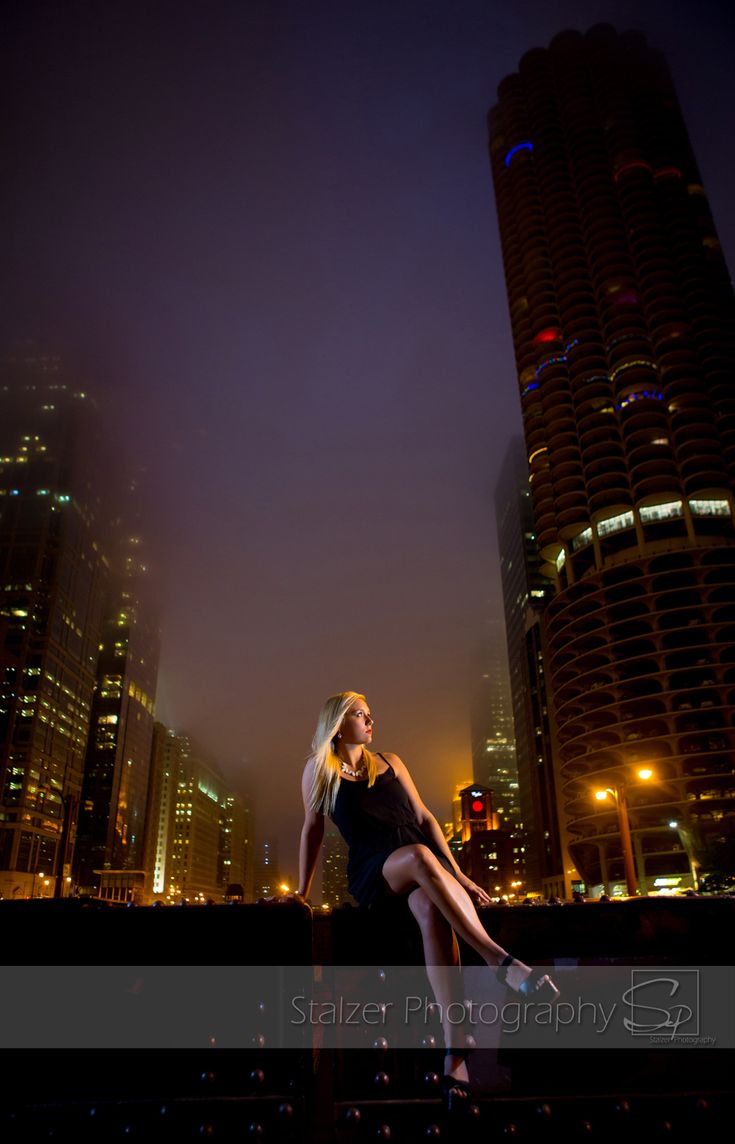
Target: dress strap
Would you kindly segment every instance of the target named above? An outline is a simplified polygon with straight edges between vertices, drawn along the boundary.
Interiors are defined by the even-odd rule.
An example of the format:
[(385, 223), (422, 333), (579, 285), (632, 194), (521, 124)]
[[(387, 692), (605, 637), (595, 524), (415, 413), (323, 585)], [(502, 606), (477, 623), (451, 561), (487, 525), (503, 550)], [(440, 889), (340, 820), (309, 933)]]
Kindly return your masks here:
[(391, 773), (395, 774), (394, 769), (390, 763), (381, 752), (377, 752), (378, 755), (386, 764)]

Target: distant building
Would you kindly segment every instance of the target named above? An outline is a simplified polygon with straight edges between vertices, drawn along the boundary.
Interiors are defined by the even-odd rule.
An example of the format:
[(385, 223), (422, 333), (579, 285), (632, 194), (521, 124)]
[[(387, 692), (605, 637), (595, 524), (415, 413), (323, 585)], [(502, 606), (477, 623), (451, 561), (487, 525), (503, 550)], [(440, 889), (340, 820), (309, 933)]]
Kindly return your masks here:
[(11, 728), (10, 716), (12, 711), (10, 700), (10, 690), (14, 687), (19, 674), (21, 660), (17, 648), (11, 648), (9, 639), (10, 625), (8, 617), (0, 613), (0, 682), (2, 699), (0, 703), (0, 759), (7, 760), (9, 751), (9, 736)]
[(101, 540), (104, 521), (99, 417), (87, 392), (65, 376), (57, 359), (27, 353), (5, 362), (0, 371), (0, 612), (4, 617), (0, 714), (0, 889), (7, 898), (35, 895), (42, 884), (48, 892), (67, 893), (71, 886), (71, 853), (80, 794), (103, 616), (103, 604), (108, 570)]
[(255, 824), (253, 799), (240, 793), (234, 793), (228, 796), (225, 809), (227, 822), (225, 864), (228, 868), (230, 884), (242, 886), (243, 896), (242, 900), (246, 902), (254, 902), (255, 852), (254, 834)]
[(224, 889), (222, 861), (223, 841), (222, 837), (223, 819), (221, 808), (228, 794), (227, 786), (218, 766), (187, 736), (181, 736), (184, 741), (179, 758), (173, 793), (173, 836), (167, 864), (166, 889), (172, 899), (193, 901), (211, 898), (220, 900)]
[(282, 880), (282, 876), (279, 863), (277, 838), (271, 836), (261, 839), (256, 848), (254, 892), (256, 900), (278, 894)]
[(459, 791), (459, 829), (453, 841), (451, 848), (457, 861), (464, 873), (484, 889), (492, 897), (511, 896), (520, 885), (514, 861), (513, 846), (513, 832), (507, 828), (503, 828), (498, 814), (493, 811), (493, 792), (480, 784), (471, 784)]
[(521, 805), (511, 696), (504, 625), (495, 621), (487, 625), (487, 635), (477, 663), (476, 683), (471, 712), (472, 755), (474, 781), (492, 790), (494, 810), (501, 827), (511, 835), (516, 880), (525, 881), (527, 840)]
[(220, 884), (225, 892), (229, 886), (242, 885), (243, 893), (243, 900), (252, 900), (247, 891), (248, 883), (248, 866), (247, 857), (250, 823), (250, 809), (247, 801), (240, 795), (233, 792), (225, 795), (221, 807), (221, 843), (219, 855)]
[(325, 833), (322, 847), (322, 879), (321, 904), (332, 906), (337, 906), (345, 902), (353, 902), (347, 886), (347, 863), (348, 851), (347, 846), (338, 831), (326, 825)]
[(564, 895), (564, 881), (546, 688), (541, 620), (544, 607), (553, 594), (552, 584), (540, 571), (541, 564), (534, 527), (525, 448), (521, 438), (515, 438), (507, 451), (496, 488), (495, 503), (512, 705), (521, 815), (525, 833), (525, 881), (527, 890), (547, 896)]
[(155, 615), (147, 591), (147, 569), (140, 535), (118, 522), (117, 527), (123, 533), (117, 544), (99, 656), (74, 855), (74, 878), (80, 892), (95, 893), (100, 883), (99, 869), (125, 870), (142, 869), (144, 862), (144, 832), (149, 781), (159, 649), (159, 635)]
[(461, 782), (455, 786), (451, 806), (452, 819), (451, 823), (445, 823), (443, 832), (446, 839), (455, 838), (455, 837), (461, 841), (462, 833), (463, 808), (462, 797), (462, 791), (466, 788), (472, 785), (471, 780), (468, 779)]
[(245, 846), (247, 819), (245, 800), (234, 792), (215, 761), (186, 734), (178, 734), (159, 723), (154, 728), (146, 829), (145, 866), (150, 885), (146, 897), (171, 902), (223, 901), (230, 885), (245, 883)]
[(143, 863), (147, 878), (148, 893), (151, 898), (166, 899), (168, 891), (167, 876), (169, 869), (169, 856), (172, 852), (174, 832), (175, 796), (180, 757), (185, 749), (187, 741), (173, 730), (156, 721), (153, 728), (146, 813), (144, 859)]
[(245, 819), (244, 859), (244, 878), (245, 900), (249, 902), (255, 902), (256, 830), (257, 817), (255, 799), (251, 794), (243, 795)]

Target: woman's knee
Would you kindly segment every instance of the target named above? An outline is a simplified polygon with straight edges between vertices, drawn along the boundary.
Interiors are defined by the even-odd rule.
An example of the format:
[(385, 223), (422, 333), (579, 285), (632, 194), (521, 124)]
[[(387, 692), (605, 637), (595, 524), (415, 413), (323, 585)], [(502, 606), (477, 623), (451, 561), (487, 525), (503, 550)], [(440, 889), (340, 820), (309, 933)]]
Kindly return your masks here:
[(420, 843), (416, 843), (405, 848), (407, 852), (406, 857), (407, 863), (418, 870), (433, 870), (438, 864), (438, 860), (431, 850), (426, 846)]
[(410, 886), (415, 886), (420, 883), (422, 875), (439, 865), (437, 860), (429, 848), (419, 843), (404, 846), (399, 848), (390, 855), (383, 866), (383, 876), (394, 891), (403, 892)]
[(436, 924), (438, 920), (443, 918), (438, 908), (431, 900), (423, 888), (418, 887), (408, 895), (408, 901), (409, 907), (414, 917), (421, 927), (431, 924)]

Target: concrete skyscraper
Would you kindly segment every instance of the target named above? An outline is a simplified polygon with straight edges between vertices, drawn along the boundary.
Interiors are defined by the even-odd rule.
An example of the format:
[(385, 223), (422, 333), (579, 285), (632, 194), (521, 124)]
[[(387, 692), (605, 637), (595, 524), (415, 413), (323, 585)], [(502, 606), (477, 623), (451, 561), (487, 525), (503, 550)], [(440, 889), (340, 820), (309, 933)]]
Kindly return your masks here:
[(248, 851), (251, 813), (249, 803), (234, 791), (218, 765), (192, 738), (156, 723), (153, 729), (145, 835), (144, 866), (147, 880), (138, 887), (141, 900), (198, 901), (210, 899), (219, 903), (234, 884), (246, 890), (246, 856)]
[[(735, 792), (731, 708), (735, 684), (735, 533), (732, 526), (735, 463), (735, 297), (667, 65), (640, 35), (600, 27), (583, 36), (569, 31), (523, 57), (518, 73), (503, 80), (490, 119), (490, 150), (522, 407), (535, 530), (544, 571), (556, 590), (544, 613), (546, 664), (562, 842), (590, 888), (624, 882), (625, 822), (629, 822), (640, 889), (686, 884), (732, 857)], [(595, 802), (596, 790), (613, 797)]]

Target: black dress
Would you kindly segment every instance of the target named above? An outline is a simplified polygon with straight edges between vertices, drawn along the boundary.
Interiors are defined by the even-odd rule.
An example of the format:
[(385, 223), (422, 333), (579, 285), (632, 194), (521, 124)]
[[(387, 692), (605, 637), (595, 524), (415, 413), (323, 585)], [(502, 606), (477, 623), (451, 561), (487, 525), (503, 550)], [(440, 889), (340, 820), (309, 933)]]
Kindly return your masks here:
[(347, 874), (349, 891), (361, 906), (370, 906), (391, 894), (382, 876), (382, 865), (393, 851), (406, 844), (420, 843), (427, 846), (452, 875), (456, 876), (449, 860), (420, 828), (406, 791), (398, 780), (390, 763), (380, 754), (389, 769), (378, 775), (372, 787), (368, 787), (368, 780), (340, 781), (332, 819), (349, 847)]

